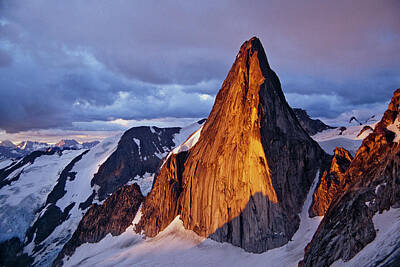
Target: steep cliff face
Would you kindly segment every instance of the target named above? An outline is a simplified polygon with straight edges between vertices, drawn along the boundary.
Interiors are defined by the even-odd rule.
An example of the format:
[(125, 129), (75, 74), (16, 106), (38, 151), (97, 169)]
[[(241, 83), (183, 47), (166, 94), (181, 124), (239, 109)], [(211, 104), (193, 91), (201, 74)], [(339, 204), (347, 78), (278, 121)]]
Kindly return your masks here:
[(380, 213), (393, 207), (399, 207), (400, 203), (400, 127), (399, 109), (400, 103), (400, 89), (397, 89), (387, 110), (373, 132), (365, 139), (352, 162), (346, 174), (349, 184), (344, 194), (332, 203), (313, 238), (306, 249), (303, 265), (308, 266), (327, 266), (339, 259), (347, 261), (353, 257), (377, 236), (372, 218), (376, 213)]
[(330, 205), (333, 199), (337, 196), (342, 193), (347, 184), (345, 177), (345, 173), (347, 170), (353, 158), (348, 150), (339, 147), (334, 150), (334, 155), (331, 162), (330, 168), (324, 172), (322, 176), (319, 184), (313, 195), (313, 203), (309, 210), (310, 216), (323, 216)]
[(80, 222), (72, 237), (63, 248), (53, 265), (54, 266), (61, 266), (63, 257), (72, 255), (76, 248), (84, 243), (94, 243), (99, 241), (110, 233), (114, 236), (119, 235), (125, 231), (127, 227), (131, 224), (144, 198), (137, 183), (129, 186), (125, 186), (116, 192), (101, 205), (93, 204)]
[(188, 151), (171, 156), (164, 165), (156, 179), (153, 189), (144, 202), (142, 210), (142, 218), (137, 227), (137, 231), (142, 231), (149, 236), (153, 236), (165, 228), (176, 216), (180, 215), (185, 227), (194, 231), (200, 235), (210, 237), (218, 241), (229, 242), (246, 250), (259, 253), (287, 243), (299, 226), (299, 214), (307, 193), (326, 155), (301, 127), (294, 113), (285, 100), (278, 77), (269, 67), (265, 53), (258, 38), (253, 38), (243, 44), (230, 71), (219, 92), (209, 117), (202, 130), (198, 142)]

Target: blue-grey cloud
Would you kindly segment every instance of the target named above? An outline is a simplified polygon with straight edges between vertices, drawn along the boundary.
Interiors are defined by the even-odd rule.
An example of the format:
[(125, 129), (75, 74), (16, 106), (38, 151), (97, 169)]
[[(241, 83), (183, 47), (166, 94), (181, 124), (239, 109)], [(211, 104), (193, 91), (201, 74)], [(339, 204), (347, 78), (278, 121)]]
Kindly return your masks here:
[(13, 132), (35, 129), (57, 128), (72, 129), (94, 122), (90, 129), (97, 125), (115, 130), (115, 126), (105, 123), (119, 118), (130, 120), (150, 119), (168, 117), (205, 117), (210, 111), (214, 97), (227, 73), (242, 42), (254, 35), (259, 36), (265, 47), (270, 64), (281, 78), (283, 89), (291, 105), (306, 108), (312, 116), (331, 118), (354, 109), (381, 106), (391, 97), (393, 90), (400, 86), (399, 70), (400, 66), (400, 2), (395, 0), (380, 2), (372, 0), (323, 2), (319, 1), (248, 1), (246, 5), (239, 1), (203, 1), (199, 2), (175, 1), (129, 1), (125, 0), (107, 1), (51, 1), (47, 0), (29, 1), (0, 1), (0, 76), (0, 129)]
[(12, 63), (12, 56), (8, 53), (5, 51), (1, 49), (0, 50), (0, 68), (3, 67), (7, 67), (11, 65)]

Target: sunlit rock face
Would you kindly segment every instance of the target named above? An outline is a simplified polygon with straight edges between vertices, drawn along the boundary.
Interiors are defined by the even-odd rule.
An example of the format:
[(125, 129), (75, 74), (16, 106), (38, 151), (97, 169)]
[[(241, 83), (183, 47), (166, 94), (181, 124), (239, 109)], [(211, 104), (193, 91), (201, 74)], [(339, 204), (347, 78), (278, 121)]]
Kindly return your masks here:
[(137, 227), (137, 231), (142, 231), (149, 236), (154, 236), (166, 227), (178, 214), (186, 227), (200, 235), (224, 242), (229, 242), (248, 251), (259, 253), (282, 245), (288, 242), (299, 226), (299, 213), (312, 182), (316, 176), (321, 165), (328, 157), (301, 127), (294, 113), (285, 100), (278, 77), (270, 68), (261, 42), (257, 38), (253, 38), (242, 45), (234, 63), (216, 98), (215, 103), (198, 141), (191, 150), (170, 156), (157, 177), (153, 188), (142, 206), (142, 218)]
[(400, 147), (398, 139), (400, 132), (399, 126), (400, 122), (399, 116), (400, 98), (400, 89), (396, 89), (390, 104), (382, 119), (376, 126), (373, 132), (366, 137), (363, 142), (345, 175), (347, 182), (343, 194), (334, 199), (312, 240), (306, 249), (303, 265), (308, 266), (328, 266), (338, 259), (348, 261), (360, 251), (369, 243), (375, 239), (376, 233), (372, 219), (376, 213), (400, 206)]
[(349, 151), (343, 148), (337, 147), (334, 152), (334, 155), (331, 162), (330, 168), (324, 172), (322, 176), (319, 184), (313, 195), (313, 203), (310, 209), (310, 216), (323, 216), (330, 205), (333, 199), (342, 193), (345, 187), (348, 183), (345, 178), (345, 174), (353, 158), (352, 157)]

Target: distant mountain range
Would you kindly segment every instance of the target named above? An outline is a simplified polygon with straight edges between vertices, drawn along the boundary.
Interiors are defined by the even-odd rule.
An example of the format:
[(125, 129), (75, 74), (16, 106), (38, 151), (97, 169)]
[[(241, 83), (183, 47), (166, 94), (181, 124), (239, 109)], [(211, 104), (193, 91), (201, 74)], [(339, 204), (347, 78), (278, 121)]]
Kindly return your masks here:
[(73, 139), (71, 140), (61, 140), (57, 143), (53, 145), (46, 143), (42, 142), (30, 141), (23, 141), (17, 144), (15, 144), (8, 140), (0, 141), (0, 160), (5, 159), (17, 159), (25, 156), (35, 151), (43, 151), (55, 147), (63, 149), (89, 149), (93, 147), (99, 143), (99, 141), (96, 141), (80, 143)]
[[(0, 160), (9, 159), (17, 159), (25, 156), (35, 151), (44, 151), (50, 148), (54, 148), (55, 147), (63, 149), (89, 149), (93, 147), (99, 143), (99, 141), (95, 141), (80, 143), (73, 139), (63, 139), (55, 144), (49, 144), (44, 142), (30, 141), (23, 141), (17, 144), (7, 140), (0, 141)], [(311, 136), (329, 129), (336, 129), (328, 125), (327, 125), (318, 119), (314, 119), (310, 118), (306, 111), (302, 109), (296, 108), (293, 110), (296, 116), (304, 130)]]

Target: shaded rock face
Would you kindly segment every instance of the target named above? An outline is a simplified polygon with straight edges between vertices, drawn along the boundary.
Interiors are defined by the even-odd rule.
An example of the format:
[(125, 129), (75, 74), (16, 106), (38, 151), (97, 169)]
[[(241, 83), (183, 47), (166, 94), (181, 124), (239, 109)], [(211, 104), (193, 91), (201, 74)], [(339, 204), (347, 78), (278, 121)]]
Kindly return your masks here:
[(372, 218), (377, 212), (381, 212), (400, 205), (400, 147), (396, 130), (400, 124), (399, 116), (400, 96), (400, 88), (395, 93), (389, 106), (382, 119), (371, 134), (365, 138), (355, 157), (352, 161), (346, 174), (346, 178), (349, 182), (341, 196), (333, 201), (312, 240), (305, 250), (304, 266), (328, 266), (338, 259), (349, 260), (375, 238), (376, 234), (373, 223)]
[(298, 108), (294, 108), (293, 110), (301, 125), (307, 133), (311, 136), (328, 129), (332, 129), (336, 128), (331, 126), (327, 125), (320, 120), (318, 119), (311, 119), (305, 110)]
[(33, 261), (34, 260), (27, 255), (28, 254), (23, 253), (23, 243), (16, 237), (13, 238), (8, 240), (4, 242), (0, 243), (0, 266), (16, 266), (14, 267), (30, 266)]
[(74, 252), (76, 248), (85, 243), (95, 243), (103, 239), (106, 235), (110, 233), (114, 236), (122, 234), (132, 222), (144, 198), (137, 183), (132, 185), (123, 187), (114, 193), (110, 198), (106, 199), (102, 205), (93, 204), (82, 219), (72, 237), (64, 247), (53, 264), (53, 266), (62, 266), (62, 259), (66, 256), (71, 256)]
[(310, 208), (309, 213), (311, 217), (316, 216), (323, 216), (334, 198), (343, 192), (344, 188), (348, 184), (345, 178), (345, 174), (353, 158), (350, 153), (350, 152), (343, 148), (336, 148), (329, 169), (324, 172), (318, 185), (313, 195), (313, 202)]
[(153, 237), (163, 229), (179, 214), (186, 228), (194, 231), (198, 234), (223, 242), (229, 242), (248, 251), (259, 253), (287, 243), (298, 228), (300, 212), (307, 193), (326, 155), (301, 127), (294, 113), (285, 100), (278, 77), (269, 67), (265, 53), (260, 42), (256, 37), (243, 44), (230, 71), (219, 92), (209, 117), (203, 128), (198, 142), (189, 151), (170, 156), (157, 177), (153, 188), (143, 204), (141, 220), (135, 229)]
[(119, 188), (137, 175), (142, 176), (146, 173), (154, 173), (160, 165), (161, 160), (175, 145), (173, 138), (175, 134), (179, 133), (181, 128), (177, 127), (173, 128), (166, 128), (148, 127), (145, 126), (141, 127), (134, 127), (124, 133), (119, 142), (117, 149), (101, 166), (91, 181), (91, 186), (99, 185), (98, 197), (101, 200), (105, 199), (108, 195), (114, 192)]

